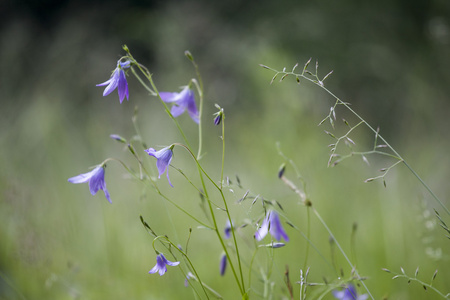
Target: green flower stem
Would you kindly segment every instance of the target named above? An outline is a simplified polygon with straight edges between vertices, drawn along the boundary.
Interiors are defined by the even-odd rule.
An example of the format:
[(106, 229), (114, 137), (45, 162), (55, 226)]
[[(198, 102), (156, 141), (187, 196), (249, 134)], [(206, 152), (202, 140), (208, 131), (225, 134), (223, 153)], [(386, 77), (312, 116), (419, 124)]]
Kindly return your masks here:
[(255, 242), (255, 250), (253, 254), (250, 262), (248, 278), (248, 282), (249, 286), (248, 289), (251, 290), (251, 277), (253, 268), (253, 264), (256, 257), (257, 251), (258, 253), (259, 248), (256, 243), (256, 240)]
[[(307, 206), (307, 240), (310, 240), (311, 232), (311, 221), (310, 212), (311, 206)], [(304, 262), (303, 269), (306, 269), (307, 265), (307, 261), (309, 256), (310, 243), (306, 243), (305, 258)]]
[[(201, 285), (203, 286), (210, 292), (218, 299), (223, 299), (223, 298), (218, 292), (213, 289), (208, 285), (204, 283)], [(190, 278), (198, 282), (200, 281), (198, 279), (194, 274), (190, 273), (189, 275), (188, 273), (189, 278)]]
[(196, 85), (198, 93), (199, 93), (199, 143), (197, 156), (197, 160), (200, 160), (201, 156), (202, 146), (202, 120), (204, 92), (203, 82), (201, 74), (199, 68), (192, 55), (188, 50), (184, 53), (189, 55), (187, 55), (188, 58), (192, 63), (195, 69), (198, 81), (194, 79), (194, 80), (191, 81)]
[(238, 263), (240, 274), (240, 281), (235, 269), (235, 268), (223, 239), (223, 238), (219, 232), (215, 216), (209, 196), (206, 190), (204, 181), (202, 176), (201, 179), (203, 188), (206, 199), (207, 199), (215, 229), (217, 235), (224, 251), (226, 255), (235, 278), (242, 295), (245, 296), (245, 286), (240, 258), (239, 250), (235, 234), (234, 226), (232, 226), (231, 218), (225, 197), (222, 190), (209, 176), (206, 172), (201, 166), (195, 156), (189, 148), (183, 144), (175, 143), (174, 145), (180, 146), (187, 150), (191, 156), (195, 161), (199, 169), (208, 179), (215, 187), (220, 193), (223, 201), (226, 213), (231, 225), (231, 230), (235, 246)]
[[(149, 87), (147, 85), (140, 77), (136, 72), (134, 69), (135, 68), (130, 67), (132, 68), (130, 68), (133, 74), (138, 80), (146, 90), (150, 92), (151, 95), (156, 96), (156, 93)], [(141, 70), (142, 72), (141, 66), (138, 65)]]
[[(192, 156), (196, 162), (205, 196), (208, 201), (209, 206), (211, 215), (214, 225), (214, 229), (225, 252), (231, 268), (233, 272), (242, 295), (245, 295), (245, 289), (239, 252), (235, 235), (233, 225), (232, 228), (232, 233), (236, 249), (237, 258), (238, 260), (241, 278), (241, 283), (239, 280), (227, 249), (222, 237), (219, 232), (214, 212), (206, 187), (202, 173), (208, 178), (220, 192), (222, 198), (224, 203), (228, 218), (231, 223), (231, 217), (228, 210), (225, 198), (223, 192), (217, 185), (208, 175), (203, 169), (199, 163), (197, 158), (193, 154), (187, 138), (182, 129), (177, 121), (173, 116), (165, 103), (160, 96), (158, 90), (155, 85), (152, 79), (152, 76), (148, 70), (143, 68), (140, 64), (136, 64), (142, 73), (148, 80), (150, 82), (151, 86), (163, 105), (170, 118), (174, 121), (186, 144), (187, 145), (178, 144), (186, 149)], [(129, 51), (128, 48), (124, 47), (128, 54), (131, 59), (136, 62)], [(200, 88), (202, 87), (202, 83), (200, 80)], [(157, 188), (158, 193), (164, 197), (159, 191)], [(198, 71), (198, 68), (195, 69)], [(203, 94), (200, 96), (203, 97)], [(203, 90), (202, 88), (199, 89)]]
[[(215, 185), (218, 190), (219, 190), (224, 203), (224, 204), (228, 219), (231, 225), (231, 230), (236, 250), (237, 260), (238, 258), (238, 263), (243, 290), (245, 291), (245, 287), (242, 269), (239, 251), (235, 234), (234, 225), (233, 227), (231, 216), (228, 209), (226, 200), (223, 193), (223, 176), (224, 172), (225, 150), (225, 113), (222, 113), (222, 162), (221, 169), (220, 188), (216, 185)], [(208, 178), (212, 181), (209, 177)]]
[(187, 211), (174, 202), (169, 198), (162, 193), (155, 183), (151, 180), (153, 186), (159, 195), (164, 199), (170, 203), (174, 206), (179, 210), (181, 211), (198, 223), (206, 228), (213, 230), (214, 230), (214, 228), (199, 220)]
[(351, 268), (354, 272), (360, 283), (362, 284), (372, 300), (374, 300), (374, 298), (365, 284), (363, 280), (359, 279), (361, 278), (357, 270), (345, 253), (343, 249), (337, 240), (332, 232), (327, 225), (318, 212), (313, 206), (312, 208), (313, 212), (325, 228), (329, 234), (336, 244), (345, 259)]
[[(214, 230), (215, 229), (206, 224), (195, 217), (187, 211), (174, 202), (169, 198), (162, 193), (156, 184), (151, 178), (148, 172), (143, 165), (141, 161), (138, 163), (142, 166), (142, 170), (145, 172), (156, 191), (161, 197), (170, 203), (174, 206), (179, 210), (184, 213), (198, 223), (206, 228)], [(109, 161), (115, 161), (120, 163), (127, 171), (132, 176), (142, 182), (142, 178), (140, 178), (133, 172), (129, 169), (125, 163), (118, 159), (114, 158), (108, 158), (101, 163), (104, 164)]]
[[(325, 257), (316, 245), (310, 240), (309, 233), (308, 231), (308, 234), (303, 233), (297, 226), (295, 226), (283, 213), (283, 217), (287, 220), (288, 224), (289, 225), (301, 234), (302, 236), (307, 242), (317, 253), (330, 268), (332, 270), (335, 272), (337, 272), (336, 271), (330, 263)], [(306, 258), (305, 260), (305, 265), (306, 263)]]
[[(357, 278), (361, 278), (360, 277), (356, 269), (347, 256), (332, 232), (329, 228), (316, 209), (312, 206), (311, 202), (307, 199), (305, 194), (298, 189), (293, 183), (284, 176), (281, 177), (287, 186), (291, 188), (297, 194), (298, 194), (302, 202), (306, 205), (308, 209), (311, 208), (316, 216), (320, 221), (336, 244), (343, 256), (357, 276)], [(320, 255), (320, 251), (315, 247), (307, 236), (306, 236), (291, 223), (289, 223), (292, 227), (297, 229), (303, 236), (316, 250)], [(361, 280), (359, 280), (366, 290), (372, 299), (374, 299), (364, 282)], [(323, 259), (327, 262), (325, 258)], [(309, 231), (309, 226), (308, 229)]]
[[(222, 121), (221, 119), (222, 125), (222, 162), (221, 169), (220, 186), (220, 190), (224, 189), (223, 188), (223, 180), (225, 155), (225, 113), (222, 113)], [(231, 220), (229, 220), (230, 222), (231, 225)]]

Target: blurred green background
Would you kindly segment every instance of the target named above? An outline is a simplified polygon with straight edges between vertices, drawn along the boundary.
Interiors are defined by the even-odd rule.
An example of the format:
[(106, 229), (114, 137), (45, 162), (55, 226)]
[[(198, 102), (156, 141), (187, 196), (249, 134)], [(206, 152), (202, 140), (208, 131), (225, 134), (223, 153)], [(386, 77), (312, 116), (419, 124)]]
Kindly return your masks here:
[[(126, 44), (136, 59), (149, 68), (160, 91), (176, 91), (196, 74), (183, 52), (190, 49), (200, 67), (205, 83), (204, 166), (216, 180), (219, 176), (221, 152), (220, 131), (212, 125), (215, 102), (225, 108), (227, 146), (225, 174), (234, 181), (237, 173), (244, 186), (226, 194), (237, 223), (257, 217), (262, 207), (235, 203), (247, 191), (281, 202), (287, 217), (303, 231), (307, 232), (306, 210), (276, 176), (283, 161), (275, 146), (279, 140), (283, 152), (295, 162), (306, 183), (309, 196), (363, 276), (375, 299), (440, 299), (434, 292), (402, 279), (393, 280), (381, 268), (399, 271), (402, 266), (412, 277), (419, 266), (419, 277), (428, 283), (436, 268), (440, 270), (433, 284), (444, 293), (450, 292), (449, 242), (434, 218), (434, 207), (450, 225), (450, 219), (403, 165), (391, 170), (385, 189), (381, 182), (363, 183), (365, 179), (379, 174), (377, 170), (393, 162), (371, 156), (369, 168), (358, 156), (332, 168), (326, 168), (331, 140), (322, 130), (332, 130), (328, 124), (316, 126), (328, 113), (334, 99), (307, 82), (298, 86), (292, 78), (269, 86), (273, 73), (258, 66), (263, 64), (279, 69), (318, 59), (320, 76), (334, 70), (326, 85), (382, 133), (449, 207), (449, 185), (450, 41), (450, 4), (449, 0), (413, 1), (238, 1), (61, 1), (5, 0), (0, 3), (0, 97), (1, 101), (0, 160), (0, 299), (195, 299), (178, 269), (171, 267), (163, 277), (146, 274), (156, 262), (151, 239), (138, 219), (141, 214), (157, 233), (169, 235), (175, 242), (185, 245), (190, 227), (194, 228), (189, 246), (191, 257), (205, 281), (227, 299), (240, 298), (229, 269), (223, 278), (217, 273), (221, 251), (214, 235), (174, 209), (144, 184), (128, 180), (121, 165), (110, 162), (105, 175), (113, 204), (107, 202), (102, 192), (91, 197), (87, 185), (71, 185), (66, 180), (113, 156), (136, 166), (129, 154), (108, 135), (115, 133), (130, 139), (134, 134), (131, 118), (137, 105), (142, 136), (149, 146), (156, 147), (183, 141), (157, 101), (148, 95), (133, 77), (129, 76), (130, 100), (120, 105), (116, 92), (102, 98), (103, 89), (94, 85), (107, 80)], [(276, 292), (285, 291), (283, 272), (288, 264), (297, 299), (299, 274), (304, 262), (306, 242), (293, 228), (286, 228), (292, 241), (275, 252), (275, 266), (271, 279), (277, 282)], [(171, 170), (172, 190), (164, 178), (157, 182), (165, 193), (203, 220), (198, 194), (177, 172)], [(334, 281), (337, 276), (312, 249), (308, 262), (311, 282)], [(331, 256), (328, 235), (315, 217), (311, 220), (311, 239), (329, 261)], [(194, 165), (180, 149), (176, 149), (173, 165), (184, 170), (198, 184)], [(250, 261), (253, 229), (248, 226), (238, 232), (246, 262)], [(359, 128), (351, 137), (357, 144), (356, 151), (371, 148), (373, 134)], [(178, 119), (195, 146), (196, 128), (186, 114)], [(266, 268), (263, 252), (259, 253), (252, 287), (260, 290), (259, 267)], [(338, 253), (335, 264), (348, 277), (351, 270)], [(337, 110), (338, 119), (355, 120), (343, 109)], [(351, 239), (353, 223), (358, 225), (353, 249)], [(294, 180), (296, 172), (289, 167), (285, 175)], [(344, 132), (345, 126), (338, 122), (336, 132)], [(153, 158), (145, 162), (155, 170)], [(225, 217), (219, 213), (219, 221), (225, 224)]]

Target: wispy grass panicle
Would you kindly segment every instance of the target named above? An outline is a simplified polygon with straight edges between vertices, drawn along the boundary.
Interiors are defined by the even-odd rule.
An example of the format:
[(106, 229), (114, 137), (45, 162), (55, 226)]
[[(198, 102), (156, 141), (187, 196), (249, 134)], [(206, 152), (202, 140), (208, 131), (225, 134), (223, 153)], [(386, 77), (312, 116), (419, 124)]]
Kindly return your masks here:
[(443, 292), (434, 287), (433, 284), (435, 279), (438, 274), (438, 270), (436, 269), (434, 273), (431, 276), (429, 281), (425, 281), (421, 279), (418, 278), (419, 272), (419, 267), (417, 267), (414, 273), (414, 276), (408, 276), (406, 272), (402, 267), (400, 268), (401, 272), (402, 273), (398, 273), (388, 269), (384, 268), (382, 270), (386, 272), (395, 275), (391, 278), (393, 279), (397, 279), (402, 278), (406, 279), (408, 284), (412, 282), (416, 282), (422, 286), (424, 290), (430, 290), (434, 291), (437, 295), (444, 299), (450, 299), (450, 292), (446, 294)]
[[(295, 70), (298, 64), (294, 65), (291, 71), (287, 71), (285, 67), (281, 71), (270, 67), (266, 65), (259, 65), (262, 67), (276, 73), (272, 78), (271, 83), (279, 76), (283, 79), (289, 76), (295, 77), (298, 84), (303, 80), (311, 83), (317, 86), (329, 94), (335, 101), (328, 114), (319, 124), (319, 125), (328, 120), (334, 127), (335, 114), (335, 110), (338, 105), (344, 107), (359, 120), (357, 124), (351, 126), (347, 133), (340, 137), (337, 137), (331, 133), (327, 132), (331, 137), (335, 139), (335, 142), (331, 149), (331, 153), (329, 161), (329, 165), (335, 165), (344, 159), (356, 155), (362, 156), (363, 160), (367, 160), (366, 156), (370, 154), (376, 154), (388, 156), (398, 160), (394, 164), (387, 168), (383, 169), (384, 174), (367, 179), (366, 182), (370, 182), (378, 179), (382, 180), (384, 185), (386, 185), (385, 178), (387, 172), (397, 165), (403, 163), (422, 185), (441, 208), (450, 216), (450, 211), (446, 206), (416, 172), (405, 160), (385, 139), (379, 132), (379, 129), (376, 129), (354, 110), (350, 107), (349, 103), (345, 102), (325, 87), (325, 80), (329, 78), (333, 71), (329, 72), (323, 77), (319, 77), (319, 65), (317, 60), (315, 66), (315, 71), (311, 72), (308, 68), (312, 59), (310, 58), (305, 64), (301, 73), (296, 73)], [(363, 152), (352, 152), (348, 155), (340, 158), (336, 153), (336, 145), (342, 142), (354, 142), (348, 136), (353, 130), (362, 125), (366, 126), (375, 136), (375, 143), (373, 149)], [(387, 148), (390, 152), (381, 151), (380, 148)], [(348, 121), (343, 122), (348, 125)]]

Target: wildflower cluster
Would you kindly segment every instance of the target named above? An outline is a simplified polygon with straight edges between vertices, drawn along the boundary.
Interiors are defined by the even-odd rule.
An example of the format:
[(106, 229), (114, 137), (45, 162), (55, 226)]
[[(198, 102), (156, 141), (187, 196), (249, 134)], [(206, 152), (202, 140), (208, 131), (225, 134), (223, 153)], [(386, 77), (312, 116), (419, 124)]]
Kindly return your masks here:
[[(272, 261), (274, 251), (285, 246), (291, 239), (293, 234), (299, 233), (306, 242), (306, 255), (304, 259), (304, 270), (307, 266), (310, 246), (319, 251), (314, 245), (309, 235), (304, 233), (289, 218), (289, 214), (284, 211), (281, 204), (276, 200), (269, 201), (259, 194), (255, 195), (249, 189), (238, 202), (242, 202), (246, 199), (252, 199), (251, 208), (257, 203), (261, 203), (260, 209), (255, 213), (250, 209), (248, 213), (249, 219), (237, 221), (233, 220), (224, 191), (232, 185), (229, 179), (224, 180), (225, 122), (225, 111), (215, 103), (217, 110), (207, 124), (213, 127), (221, 124), (222, 158), (220, 179), (213, 180), (200, 160), (203, 155), (202, 148), (202, 114), (204, 102), (203, 82), (197, 65), (191, 53), (185, 53), (195, 68), (197, 77), (192, 79), (177, 92), (159, 92), (148, 69), (138, 63), (125, 45), (126, 55), (119, 60), (109, 79), (97, 86), (106, 86), (102, 96), (107, 96), (117, 89), (120, 103), (129, 96), (127, 77), (130, 73), (137, 77), (141, 84), (159, 101), (179, 132), (182, 139), (158, 150), (144, 146), (140, 149), (130, 141), (113, 133), (111, 138), (125, 144), (131, 155), (138, 162), (139, 174), (121, 160), (108, 158), (95, 167), (92, 171), (69, 178), (70, 183), (88, 183), (92, 196), (102, 189), (108, 202), (112, 203), (110, 195), (106, 187), (105, 176), (106, 164), (112, 161), (118, 162), (135, 178), (151, 186), (159, 198), (170, 203), (177, 209), (196, 222), (202, 228), (210, 229), (217, 237), (217, 241), (221, 248), (221, 252), (216, 254), (219, 258), (217, 274), (224, 277), (227, 271), (232, 274), (241, 299), (249, 299), (250, 295), (272, 298), (266, 292), (271, 284), (270, 279), (271, 269), (261, 272), (261, 279), (257, 282), (251, 280), (251, 276), (255, 271), (258, 261), (259, 249), (269, 249), (267, 253)], [(207, 298), (211, 295), (222, 300), (219, 293), (204, 282), (196, 267), (196, 263), (180, 245), (180, 241), (175, 242), (165, 234), (157, 234), (141, 215), (141, 221), (147, 231), (153, 238), (152, 246), (156, 254), (156, 265), (147, 273), (163, 275), (168, 271), (166, 266), (177, 267), (185, 277), (185, 285), (192, 286), (197, 298)], [(374, 299), (364, 282), (365, 277), (360, 276), (355, 266), (348, 258), (333, 233), (314, 206), (305, 191), (305, 184), (301, 176), (297, 176), (304, 187), (300, 188), (286, 176), (287, 162), (296, 170), (295, 165), (279, 151), (285, 162), (278, 172), (278, 178), (300, 198), (300, 204), (308, 211), (308, 218), (311, 211), (327, 231), (331, 239), (337, 245), (352, 271), (352, 276), (346, 280), (338, 278), (332, 283), (326, 283), (323, 294), (329, 293), (339, 300), (359, 300)], [(169, 177), (169, 168), (182, 175), (200, 195), (202, 200), (202, 207), (208, 221), (204, 222), (182, 207), (159, 188), (161, 175), (165, 173), (170, 186), (176, 190)], [(176, 167), (177, 161), (174, 157), (174, 148), (188, 152), (194, 167), (198, 172), (198, 180), (194, 181), (187, 177), (184, 172)], [(186, 111), (192, 121), (187, 126), (198, 126), (198, 151), (196, 155), (187, 136), (177, 120)], [(324, 88), (324, 82), (331, 72), (321, 79), (315, 75), (307, 70), (308, 62), (301, 74), (294, 73), (296, 65), (291, 72), (277, 71), (273, 79), (281, 73), (284, 80), (288, 75), (295, 76), (298, 81), (307, 74), (316, 76), (314, 83)], [(307, 275), (303, 277), (303, 268), (300, 272), (300, 299), (304, 299), (308, 287), (321, 285), (307, 282)], [(238, 241), (241, 237), (247, 241), (252, 255), (244, 258)], [(351, 130), (344, 137), (338, 138), (333, 147), (330, 161), (336, 159), (335, 150), (340, 141), (352, 141), (348, 136)], [(293, 300), (293, 289), (289, 279), (289, 271), (285, 271), (287, 292)], [(338, 99), (327, 118), (333, 124), (335, 116), (334, 107), (344, 103)], [(157, 180), (146, 159), (153, 163), (156, 158)], [(384, 140), (376, 131), (375, 147), (371, 153), (379, 153), (377, 139)], [(353, 281), (366, 290), (363, 294), (358, 294)], [(405, 162), (394, 150), (394, 157), (400, 162)], [(143, 141), (142, 137), (136, 128), (136, 140)], [(250, 225), (253, 229), (250, 234), (242, 228)], [(193, 286), (194, 281), (201, 288), (202, 294)], [(214, 192), (221, 202), (211, 199)], [(270, 238), (270, 243), (262, 244), (262, 240)], [(145, 77), (148, 82), (144, 82), (138, 74)], [(165, 257), (170, 253), (173, 259), (169, 260)], [(145, 159), (140, 159), (143, 153), (147, 154)], [(219, 219), (225, 219), (227, 223), (220, 223)], [(244, 274), (247, 270), (249, 280)], [(261, 262), (259, 269), (264, 270)], [(256, 286), (262, 282), (264, 286)], [(237, 184), (241, 187), (238, 177)]]

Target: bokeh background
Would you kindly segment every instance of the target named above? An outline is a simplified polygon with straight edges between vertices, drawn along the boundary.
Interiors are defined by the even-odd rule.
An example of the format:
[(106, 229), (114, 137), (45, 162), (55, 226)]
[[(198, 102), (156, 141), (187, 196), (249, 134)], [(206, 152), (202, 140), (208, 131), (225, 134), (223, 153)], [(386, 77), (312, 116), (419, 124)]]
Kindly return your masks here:
[[(316, 126), (328, 113), (333, 101), (324, 91), (305, 82), (298, 86), (293, 78), (269, 85), (273, 73), (258, 66), (263, 64), (279, 69), (318, 59), (320, 76), (335, 70), (325, 84), (330, 90), (349, 103), (395, 147), (448, 206), (449, 185), (450, 41), (450, 2), (446, 0), (344, 1), (143, 1), (63, 1), (3, 0), (0, 4), (0, 97), (1, 101), (0, 136), (0, 299), (196, 299), (175, 267), (162, 277), (146, 274), (155, 263), (152, 240), (139, 221), (140, 214), (159, 234), (165, 234), (185, 246), (189, 228), (193, 228), (189, 249), (192, 259), (208, 284), (228, 299), (239, 299), (230, 270), (222, 277), (217, 273), (221, 251), (214, 235), (174, 209), (144, 184), (129, 179), (119, 164), (109, 163), (105, 177), (114, 204), (109, 204), (101, 192), (91, 197), (87, 185), (69, 185), (67, 179), (112, 156), (137, 166), (120, 144), (108, 137), (113, 133), (129, 138), (135, 134), (131, 119), (137, 106), (139, 125), (147, 145), (155, 147), (183, 141), (157, 101), (148, 95), (133, 77), (129, 76), (130, 100), (120, 105), (116, 92), (102, 98), (102, 89), (94, 85), (107, 80), (126, 44), (137, 59), (151, 70), (159, 90), (176, 91), (196, 74), (183, 52), (190, 49), (199, 65), (205, 83), (204, 134), (204, 165), (214, 178), (220, 178), (220, 130), (212, 125), (215, 102), (225, 108), (227, 145), (225, 174), (234, 182), (237, 174), (242, 184), (226, 194), (237, 223), (256, 218), (262, 207), (235, 203), (247, 190), (283, 204), (286, 216), (303, 231), (307, 232), (307, 213), (294, 194), (277, 179), (278, 168), (283, 162), (275, 143), (295, 162), (306, 184), (309, 197), (359, 269), (375, 299), (440, 299), (435, 293), (381, 271), (384, 267), (399, 272), (402, 266), (411, 277), (419, 266), (419, 277), (428, 283), (436, 269), (440, 269), (433, 284), (444, 293), (450, 292), (449, 241), (433, 215), (436, 208), (450, 225), (450, 219), (403, 165), (392, 170), (386, 178), (387, 188), (380, 182), (364, 183), (365, 179), (379, 174), (377, 170), (393, 162), (371, 155), (369, 167), (357, 156), (333, 168), (326, 168), (331, 138), (322, 131), (333, 129), (327, 124)], [(271, 280), (277, 281), (274, 299), (283, 299), (283, 275), (287, 264), (297, 297), (300, 268), (304, 265), (306, 242), (293, 228), (287, 228), (291, 240), (287, 247), (276, 249)], [(175, 171), (171, 171), (173, 190), (163, 178), (158, 183), (163, 191), (178, 203), (202, 218), (198, 193)], [(334, 256), (336, 268), (349, 277), (351, 270), (336, 250), (330, 249), (328, 235), (315, 217), (311, 219), (311, 239), (330, 263)], [(309, 250), (310, 282), (332, 282), (337, 276), (314, 250)], [(194, 166), (187, 154), (177, 149), (173, 163), (198, 182)], [(358, 150), (370, 149), (374, 134), (359, 128), (352, 136)], [(253, 229), (248, 226), (239, 232), (246, 263), (250, 260)], [(259, 270), (268, 268), (262, 250), (253, 279), (254, 290), (262, 289)], [(186, 114), (179, 120), (195, 146), (196, 128)], [(343, 109), (337, 109), (338, 119), (355, 120)], [(295, 180), (295, 171), (289, 166), (285, 175)], [(346, 126), (337, 121), (336, 133), (343, 133)], [(358, 226), (352, 243), (353, 224)], [(145, 162), (154, 169), (154, 159)], [(219, 214), (219, 221), (225, 224), (225, 217)]]

